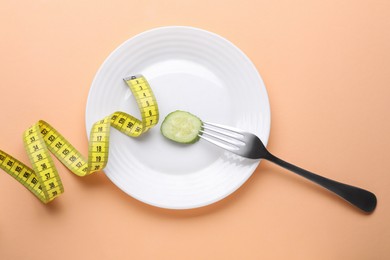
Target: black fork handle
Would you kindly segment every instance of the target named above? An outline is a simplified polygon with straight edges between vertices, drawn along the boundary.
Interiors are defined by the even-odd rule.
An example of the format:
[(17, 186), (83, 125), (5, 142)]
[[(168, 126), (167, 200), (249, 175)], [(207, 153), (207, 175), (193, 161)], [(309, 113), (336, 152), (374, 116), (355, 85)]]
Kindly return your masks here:
[(274, 163), (299, 175), (333, 192), (353, 205), (366, 212), (370, 213), (375, 209), (377, 202), (376, 196), (372, 193), (366, 190), (356, 187), (335, 181), (321, 176), (308, 171), (289, 163), (275, 156), (270, 153), (266, 153), (268, 154), (263, 158)]

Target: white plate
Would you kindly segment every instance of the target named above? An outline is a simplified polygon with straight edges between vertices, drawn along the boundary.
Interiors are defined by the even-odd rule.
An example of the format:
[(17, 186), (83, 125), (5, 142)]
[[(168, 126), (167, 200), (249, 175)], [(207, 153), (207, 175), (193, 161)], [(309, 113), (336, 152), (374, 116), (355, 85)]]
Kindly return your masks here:
[(104, 171), (111, 181), (129, 195), (148, 204), (163, 208), (178, 209), (188, 209), (208, 205), (224, 198), (240, 187), (252, 175), (260, 160), (251, 160), (232, 155), (201, 140), (195, 144), (186, 146), (175, 144), (163, 138), (159, 129), (164, 117), (170, 112), (178, 109), (188, 111), (198, 116), (203, 120), (243, 128), (256, 134), (267, 144), (270, 128), (270, 111), (268, 98), (265, 86), (255, 67), (246, 55), (229, 41), (213, 33), (196, 28), (175, 26), (159, 28), (144, 32), (126, 41), (110, 54), (98, 71), (91, 86), (86, 109), (86, 126), (88, 135), (93, 123), (115, 111), (124, 111), (139, 117), (139, 112), (134, 99), (122, 79), (128, 75), (143, 74), (149, 82), (156, 96), (160, 110), (160, 123), (139, 139), (129, 138), (112, 128), (110, 140), (109, 162)]

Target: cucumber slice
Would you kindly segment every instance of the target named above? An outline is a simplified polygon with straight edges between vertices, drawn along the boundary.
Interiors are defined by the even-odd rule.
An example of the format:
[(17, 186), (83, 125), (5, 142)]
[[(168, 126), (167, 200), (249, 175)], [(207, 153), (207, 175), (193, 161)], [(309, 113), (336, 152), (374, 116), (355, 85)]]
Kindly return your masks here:
[(201, 120), (196, 116), (188, 112), (184, 111), (177, 110), (177, 111), (172, 112), (166, 116), (162, 124), (160, 129), (163, 136), (173, 141), (184, 144), (191, 144), (197, 142), (199, 139), (198, 133), (199, 134), (203, 124)]

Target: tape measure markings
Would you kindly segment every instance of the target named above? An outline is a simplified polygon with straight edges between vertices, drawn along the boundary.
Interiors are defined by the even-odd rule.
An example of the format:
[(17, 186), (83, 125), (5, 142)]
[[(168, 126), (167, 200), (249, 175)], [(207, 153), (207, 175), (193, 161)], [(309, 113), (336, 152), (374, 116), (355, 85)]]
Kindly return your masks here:
[(25, 148), (32, 166), (32, 169), (4, 151), (0, 150), (0, 168), (6, 172), (17, 180), (43, 202), (47, 203), (62, 194), (64, 190), (62, 182), (50, 153), (57, 157), (59, 161), (75, 174), (82, 177), (103, 169), (107, 165), (109, 152), (109, 139), (111, 126), (130, 137), (138, 137), (158, 123), (159, 117), (159, 112), (157, 102), (148, 82), (142, 75), (128, 77), (124, 79), (134, 96), (140, 110), (141, 120), (123, 112), (116, 112), (94, 123), (90, 132), (90, 138), (88, 146), (88, 159), (86, 160), (81, 153), (62, 136), (58, 131), (45, 121), (41, 120), (26, 130), (23, 135), (23, 139)]

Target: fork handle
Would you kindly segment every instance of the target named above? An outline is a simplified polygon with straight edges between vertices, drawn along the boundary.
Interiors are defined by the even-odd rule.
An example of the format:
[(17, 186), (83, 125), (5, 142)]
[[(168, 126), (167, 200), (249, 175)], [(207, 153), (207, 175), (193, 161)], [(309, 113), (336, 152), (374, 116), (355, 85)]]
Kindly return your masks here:
[(356, 187), (335, 181), (321, 176), (308, 171), (289, 163), (275, 156), (268, 152), (264, 159), (268, 160), (303, 177), (333, 192), (353, 205), (366, 212), (371, 212), (375, 209), (377, 202), (376, 196), (372, 193), (366, 190)]

